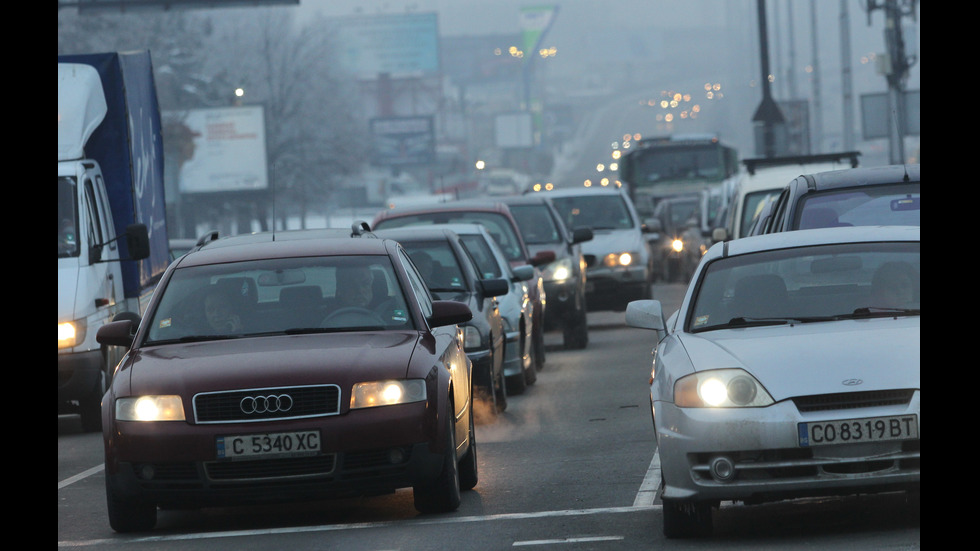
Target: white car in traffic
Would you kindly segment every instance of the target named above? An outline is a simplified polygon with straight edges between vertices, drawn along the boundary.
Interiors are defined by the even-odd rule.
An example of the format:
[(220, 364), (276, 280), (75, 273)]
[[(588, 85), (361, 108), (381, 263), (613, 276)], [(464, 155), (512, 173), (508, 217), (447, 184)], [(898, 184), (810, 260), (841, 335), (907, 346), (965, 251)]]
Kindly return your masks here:
[(663, 503), (664, 533), (668, 538), (697, 536), (711, 531), (713, 508), (728, 500), (750, 504), (803, 497), (893, 491), (918, 492), (920, 476), (920, 323), (919, 308), (920, 228), (879, 226), (806, 230), (743, 238), (713, 245), (703, 257), (678, 311), (666, 318), (658, 300), (631, 301), (626, 310), (626, 324), (658, 331), (649, 392), (662, 475), (659, 495)]

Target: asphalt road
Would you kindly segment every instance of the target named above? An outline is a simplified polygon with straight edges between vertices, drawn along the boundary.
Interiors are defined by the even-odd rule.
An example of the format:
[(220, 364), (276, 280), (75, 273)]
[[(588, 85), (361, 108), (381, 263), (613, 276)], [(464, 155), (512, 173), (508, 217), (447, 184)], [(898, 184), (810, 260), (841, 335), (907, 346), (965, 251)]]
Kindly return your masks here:
[[(512, 397), (509, 408), (495, 423), (477, 425), (479, 485), (464, 495), (459, 510), (453, 514), (421, 515), (414, 510), (410, 489), (385, 496), (285, 505), (160, 512), (157, 528), (148, 534), (118, 535), (109, 528), (105, 507), (101, 434), (82, 434), (76, 416), (59, 416), (58, 453), (58, 547), (217, 550), (273, 549), (412, 550), (500, 550), (520, 547), (552, 551), (669, 549), (673, 548), (726, 549), (919, 549), (920, 521), (918, 502), (907, 504), (903, 495), (811, 500), (751, 507), (725, 503), (715, 515), (715, 536), (699, 542), (665, 541), (661, 531), (661, 508), (654, 498), (656, 472), (655, 449), (647, 392), (653, 332), (626, 327), (622, 312), (590, 312), (590, 345), (583, 351), (562, 351), (560, 333), (547, 334), (547, 361), (536, 382), (524, 395)], [(664, 301), (667, 313), (678, 307), (683, 284), (655, 285), (654, 296)]]

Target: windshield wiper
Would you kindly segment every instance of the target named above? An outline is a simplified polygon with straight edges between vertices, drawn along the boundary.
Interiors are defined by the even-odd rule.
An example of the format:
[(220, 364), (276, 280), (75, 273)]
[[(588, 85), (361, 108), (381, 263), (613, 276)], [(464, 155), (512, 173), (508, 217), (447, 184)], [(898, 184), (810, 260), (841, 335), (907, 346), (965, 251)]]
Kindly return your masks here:
[(892, 308), (870, 307), (861, 307), (856, 309), (850, 314), (836, 316), (841, 319), (853, 319), (875, 317), (911, 316), (916, 315), (920, 315), (920, 309), (916, 308)]
[(731, 319), (721, 327), (735, 327), (754, 326), (777, 325), (795, 323), (802, 321), (797, 318), (769, 317), (764, 318), (742, 317), (736, 317)]

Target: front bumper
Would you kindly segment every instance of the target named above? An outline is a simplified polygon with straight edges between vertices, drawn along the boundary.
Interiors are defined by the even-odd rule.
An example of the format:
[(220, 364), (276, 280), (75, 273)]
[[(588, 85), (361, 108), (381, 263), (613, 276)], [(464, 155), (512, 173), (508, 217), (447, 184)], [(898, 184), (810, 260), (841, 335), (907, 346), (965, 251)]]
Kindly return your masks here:
[(574, 314), (584, 308), (580, 291), (580, 283), (578, 278), (572, 278), (560, 281), (555, 280), (543, 282), (548, 302), (545, 317), (545, 325), (546, 329), (563, 326), (566, 321), (573, 321)]
[[(117, 422), (106, 433), (106, 473), (109, 488), (118, 499), (170, 507), (197, 507), (382, 494), (434, 480), (442, 469), (444, 455), (438, 444), (434, 423), (427, 422), (426, 402), (367, 409), (334, 416), (276, 422), (195, 425), (180, 422), (166, 423)], [(223, 435), (261, 434), (318, 429), (322, 446), (317, 454), (263, 459), (227, 460), (217, 458), (217, 436)]]
[[(665, 483), (662, 497), (685, 500), (736, 500), (755, 502), (802, 497), (885, 491), (918, 488), (920, 477), (919, 440), (894, 440), (859, 444), (801, 447), (798, 442), (798, 423), (899, 415), (914, 415), (920, 424), (919, 392), (917, 390), (907, 404), (801, 413), (790, 399), (765, 408), (679, 408), (668, 402), (654, 402), (654, 416), (662, 471)], [(712, 464), (719, 458), (727, 458), (733, 466), (735, 475), (728, 481), (721, 481), (712, 475)]]

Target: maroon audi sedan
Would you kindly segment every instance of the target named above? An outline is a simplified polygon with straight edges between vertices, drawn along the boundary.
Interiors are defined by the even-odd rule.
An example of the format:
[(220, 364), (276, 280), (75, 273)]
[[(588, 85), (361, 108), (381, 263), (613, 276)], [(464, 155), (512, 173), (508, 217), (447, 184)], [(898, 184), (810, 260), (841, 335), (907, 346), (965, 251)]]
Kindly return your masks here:
[(120, 532), (151, 530), (155, 526), (158, 507), (189, 508), (383, 494), (411, 486), (416, 508), (422, 513), (455, 511), (460, 503), (460, 493), (477, 485), (477, 464), (472, 399), (471, 363), (465, 354), (461, 324), (471, 319), (472, 311), (461, 302), (434, 300), (411, 259), (396, 241), (363, 235), (299, 230), (224, 238), (207, 243), (176, 260), (166, 271), (141, 322), (117, 321), (99, 328), (98, 342), (129, 347), (102, 402), (107, 506), (111, 528)]

